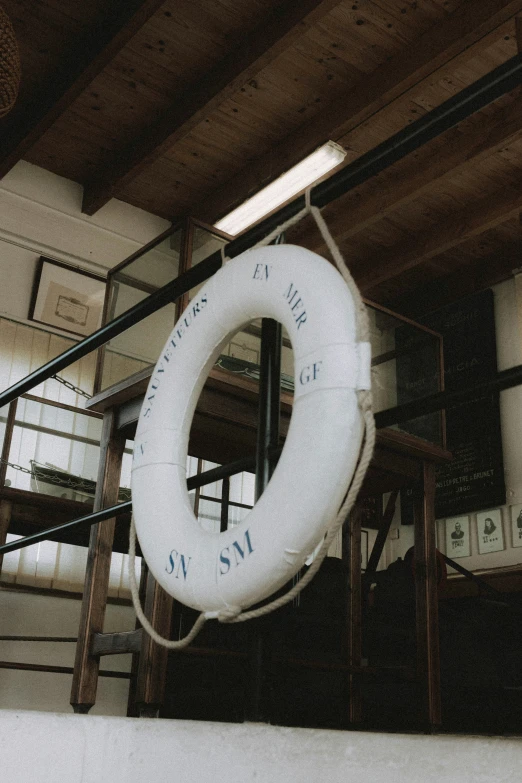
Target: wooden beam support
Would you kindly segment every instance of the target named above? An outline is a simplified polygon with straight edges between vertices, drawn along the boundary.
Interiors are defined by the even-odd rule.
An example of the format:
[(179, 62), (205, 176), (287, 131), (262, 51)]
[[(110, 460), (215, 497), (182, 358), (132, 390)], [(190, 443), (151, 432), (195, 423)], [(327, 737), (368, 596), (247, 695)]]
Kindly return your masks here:
[(437, 574), (434, 503), (435, 489), (435, 466), (433, 462), (423, 462), (423, 478), (416, 486), (414, 496), (414, 561), (416, 605), (417, 651), (417, 671), (421, 697), (421, 708), (420, 719), (425, 728), (430, 730), (435, 728), (441, 724), (440, 666), (438, 615)]
[(93, 656), (97, 656), (128, 653), (135, 653), (140, 652), (142, 641), (143, 630), (140, 628), (133, 631), (110, 633), (94, 633), (92, 638), (91, 653)]
[[(135, 703), (140, 717), (158, 717), (160, 708), (163, 703), (168, 659), (168, 649), (154, 642), (149, 635), (144, 632), (142, 639), (135, 693)], [(173, 598), (160, 586), (149, 571), (147, 579), (145, 603), (144, 611), (147, 618), (160, 635), (170, 639)]]
[(364, 76), (355, 86), (325, 107), (307, 124), (298, 128), (235, 176), (202, 203), (194, 206), (194, 214), (208, 222), (213, 223), (248, 197), (275, 179), (329, 139), (337, 141), (454, 58), (464, 53), (468, 57), (468, 49), (522, 11), (522, 2), (500, 2), (496, 0), (474, 0), (462, 4), (441, 22), (425, 32), (413, 45), (409, 45), (371, 73)]
[(8, 464), (9, 456), (15, 423), (18, 400), (16, 399), (9, 404), (6, 421), (2, 446), (0, 453), (0, 488), (4, 487)]
[(147, 21), (163, 4), (164, 0), (122, 0), (106, 4), (107, 11), (94, 27), (86, 31), (82, 39), (72, 41), (53, 75), (31, 100), (27, 98), (19, 111), (16, 106), (8, 117), (3, 121), (0, 139), (0, 177), (4, 176), (42, 136)]
[[(348, 665), (360, 670), (362, 663), (362, 597), (361, 574), (361, 520), (362, 514), (361, 507), (356, 504), (351, 512), (348, 525), (343, 540), (343, 550), (346, 549), (346, 555), (342, 557), (347, 560), (348, 570), (347, 622), (348, 638)], [(362, 723), (362, 706), (360, 682), (351, 672), (348, 676), (348, 694), (347, 715), (341, 717), (350, 725)]]
[[(354, 266), (354, 275), (361, 290), (366, 294), (383, 282), (417, 266), (427, 260), (456, 247), (472, 237), (477, 236), (519, 214), (522, 207), (522, 183), (517, 186), (505, 186), (500, 190), (468, 205), (445, 220), (443, 224), (438, 224), (393, 247), (388, 251), (379, 253), (379, 259), (376, 263), (360, 262)], [(363, 270), (359, 275), (357, 267)]]
[[(99, 670), (99, 658), (92, 655), (91, 642), (94, 634), (102, 634), (107, 597), (115, 522), (114, 518), (92, 526), (91, 532), (76, 654), (73, 681), (70, 701), (75, 712), (86, 713), (95, 703)], [(100, 457), (94, 506), (95, 511), (111, 506), (117, 502), (122, 460), (125, 444), (125, 438), (115, 430), (115, 410), (111, 409), (104, 414), (100, 450)]]
[(285, 0), (254, 28), (240, 37), (233, 49), (211, 71), (187, 86), (173, 101), (168, 111), (147, 129), (146, 133), (117, 154), (111, 164), (106, 166), (102, 175), (86, 185), (82, 209), (84, 213), (92, 215), (106, 203), (112, 196), (116, 195), (148, 165), (163, 155), (178, 141), (184, 137), (211, 112), (284, 51), (309, 27), (339, 4), (340, 0)]
[[(12, 507), (12, 503), (8, 500), (4, 499), (0, 499), (0, 546), (6, 543), (7, 531), (8, 531), (11, 519)], [(1, 576), (4, 555), (0, 553), (0, 578)]]
[[(350, 237), (368, 228), (395, 210), (412, 202), (446, 177), (454, 176), (472, 168), (482, 160), (494, 154), (522, 137), (522, 104), (519, 99), (484, 118), (479, 122), (474, 121), (468, 131), (462, 124), (444, 134), (437, 148), (419, 161), (414, 160), (407, 166), (395, 166), (372, 180), (369, 184), (350, 192), (343, 198), (337, 200), (324, 210), (324, 216), (334, 237), (339, 244)], [(292, 231), (292, 242), (308, 246), (306, 237), (310, 227), (305, 223)], [(324, 254), (325, 246), (322, 241), (310, 248), (320, 254)]]

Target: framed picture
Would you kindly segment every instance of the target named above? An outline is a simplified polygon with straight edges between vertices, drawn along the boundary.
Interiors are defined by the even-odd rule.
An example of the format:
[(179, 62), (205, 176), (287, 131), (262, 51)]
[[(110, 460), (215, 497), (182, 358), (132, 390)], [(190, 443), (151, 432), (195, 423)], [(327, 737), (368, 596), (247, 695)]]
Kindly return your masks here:
[(500, 509), (496, 509), (490, 511), (478, 513), (477, 518), (478, 549), (480, 554), (484, 554), (504, 550), (504, 541), (502, 521), (502, 517)]
[(512, 538), (512, 547), (522, 547), (522, 505), (511, 506), (511, 516)]
[(453, 559), (471, 556), (470, 531), (470, 521), (468, 516), (448, 518), (445, 525), (446, 537), (446, 552), (447, 556)]
[(47, 258), (40, 257), (35, 278), (29, 315), (29, 319), (42, 323), (82, 336), (87, 336), (100, 327), (101, 323), (106, 281), (103, 277), (86, 272)]

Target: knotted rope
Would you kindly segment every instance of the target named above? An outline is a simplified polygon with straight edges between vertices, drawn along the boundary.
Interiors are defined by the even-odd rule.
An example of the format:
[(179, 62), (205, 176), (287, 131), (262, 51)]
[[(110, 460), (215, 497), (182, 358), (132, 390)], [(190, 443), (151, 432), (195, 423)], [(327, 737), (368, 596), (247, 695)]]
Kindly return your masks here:
[[(266, 615), (292, 601), (314, 577), (326, 556), (331, 544), (353, 507), (372, 457), (375, 441), (375, 426), (372, 408), (372, 396), (370, 390), (358, 390), (357, 395), (359, 407), (362, 413), (364, 422), (364, 440), (359, 460), (352, 480), (344, 500), (335, 518), (329, 526), (320, 549), (307, 572), (288, 592), (263, 606), (249, 611), (243, 611), (241, 607), (229, 607), (220, 611), (204, 612), (200, 614), (190, 632), (180, 640), (168, 640), (157, 633), (142, 611), (135, 574), (135, 555), (136, 533), (133, 518), (131, 522), (129, 548), (129, 578), (132, 598), (137, 617), (146, 631), (156, 643), (170, 649), (178, 649), (188, 646), (196, 636), (207, 619), (216, 619), (224, 623), (233, 623), (242, 622)], [(370, 332), (368, 315), (363, 300), (343, 257), (318, 208), (312, 205), (310, 199), (310, 189), (306, 192), (305, 207), (294, 216), (286, 221), (255, 245), (253, 249), (267, 245), (282, 233), (308, 215), (312, 215), (337, 267), (348, 287), (355, 303), (356, 323), (356, 337), (358, 342), (369, 342)]]

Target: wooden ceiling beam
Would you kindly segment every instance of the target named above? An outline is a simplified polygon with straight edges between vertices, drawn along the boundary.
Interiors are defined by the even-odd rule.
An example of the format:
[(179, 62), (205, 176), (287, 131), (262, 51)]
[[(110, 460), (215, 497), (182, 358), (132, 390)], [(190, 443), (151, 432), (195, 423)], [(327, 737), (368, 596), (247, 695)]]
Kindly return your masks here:
[(401, 296), (387, 301), (387, 306), (404, 315), (412, 318), (416, 318), (440, 308), (466, 296), (482, 291), (511, 277), (515, 269), (519, 268), (522, 255), (522, 242), (515, 242), (503, 247), (501, 251), (462, 266), (452, 274), (436, 279), (420, 287), (414, 288)]
[(500, 0), (473, 0), (463, 4), (454, 12), (428, 30), (413, 44), (401, 51), (327, 106), (307, 124), (298, 128), (218, 189), (194, 210), (196, 215), (207, 222), (213, 223), (248, 197), (275, 179), (329, 139), (337, 141), (453, 59), (509, 21), (522, 11), (522, 0), (504, 2)]
[(47, 80), (45, 87), (40, 89), (31, 99), (29, 95), (19, 109), (16, 105), (10, 115), (3, 121), (0, 136), (0, 177), (4, 176), (40, 138), (116, 55), (163, 4), (166, 0), (122, 0), (107, 3), (107, 13), (79, 39), (72, 42), (64, 54), (52, 77)]
[[(446, 177), (455, 175), (473, 167), (479, 162), (502, 149), (522, 137), (522, 103), (519, 98), (490, 116), (482, 118), (480, 122), (475, 122), (468, 131), (460, 125), (443, 135), (443, 152), (438, 148), (426, 158), (396, 172), (393, 168), (377, 177), (371, 184), (371, 189), (354, 190), (328, 207), (325, 213), (330, 230), (339, 244), (350, 237), (368, 228), (396, 209), (412, 202)], [(303, 228), (294, 230), (293, 241), (307, 244), (307, 226), (303, 223)], [(321, 242), (311, 248), (322, 255), (325, 245)]]
[(454, 213), (442, 223), (420, 233), (386, 251), (374, 254), (375, 262), (367, 260), (356, 265), (354, 271), (359, 287), (366, 294), (380, 284), (414, 267), (463, 243), (472, 237), (477, 236), (517, 215), (522, 208), (522, 182), (517, 185), (507, 186), (475, 202), (470, 203), (463, 209)]
[(104, 167), (104, 174), (85, 185), (82, 212), (92, 215), (131, 181), (148, 165), (162, 156), (178, 141), (184, 137), (212, 111), (238, 90), (291, 45), (309, 27), (339, 4), (340, 0), (285, 0), (254, 28), (240, 37), (229, 54), (208, 73), (188, 86), (173, 101), (168, 111), (147, 129), (143, 135), (115, 156), (113, 160)]

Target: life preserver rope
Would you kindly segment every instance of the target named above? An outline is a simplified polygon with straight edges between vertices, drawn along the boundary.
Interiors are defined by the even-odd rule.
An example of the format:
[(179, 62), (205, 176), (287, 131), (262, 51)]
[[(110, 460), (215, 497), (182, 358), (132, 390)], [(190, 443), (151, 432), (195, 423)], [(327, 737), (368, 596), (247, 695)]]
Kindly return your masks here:
[[(282, 599), (250, 612), (241, 611), (273, 593), (292, 577), (323, 538), (322, 550), (297, 591), (311, 579), (355, 499), (373, 450), (373, 424), (370, 389), (370, 353), (364, 307), (352, 280), (348, 289), (335, 269), (322, 258), (300, 247), (282, 245), (252, 249), (227, 263), (201, 290), (177, 322), (150, 379), (135, 438), (132, 481), (134, 515), (142, 552), (155, 578), (171, 596), (203, 612), (189, 638), (175, 642), (159, 639), (138, 606), (133, 563), (129, 563), (131, 589), (139, 618), (154, 639), (171, 647), (183, 646), (192, 640), (206, 618), (217, 617), (223, 621), (241, 621), (276, 608)], [(222, 533), (210, 534), (202, 529), (195, 518), (188, 498), (185, 469), (190, 425), (197, 401), (209, 370), (231, 335), (256, 317), (270, 317), (284, 323), (294, 348), (296, 389), (290, 427), (279, 463), (262, 497), (239, 526)], [(356, 468), (365, 429), (365, 447), (347, 496), (347, 489)], [(308, 207), (320, 226), (324, 222), (316, 209)], [(134, 534), (132, 530), (130, 552), (133, 556)]]

